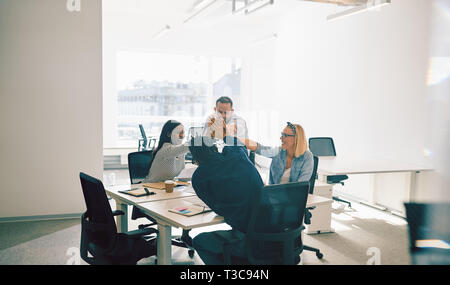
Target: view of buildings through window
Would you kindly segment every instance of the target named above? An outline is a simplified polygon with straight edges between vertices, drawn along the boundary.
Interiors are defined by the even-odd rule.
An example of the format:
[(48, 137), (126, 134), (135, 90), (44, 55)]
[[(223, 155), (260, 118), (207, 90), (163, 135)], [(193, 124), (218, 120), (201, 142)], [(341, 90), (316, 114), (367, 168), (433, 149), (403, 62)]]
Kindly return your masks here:
[(163, 124), (168, 120), (172, 119), (182, 122), (187, 134), (190, 127), (203, 125), (207, 116), (213, 112), (215, 100), (221, 96), (229, 96), (236, 103), (240, 102), (241, 70), (241, 63), (239, 58), (218, 58), (202, 56), (198, 56), (133, 52), (119, 52), (117, 63), (117, 129), (118, 145), (122, 146), (137, 147), (137, 141), (141, 136), (138, 125), (142, 124), (148, 136), (159, 136)]

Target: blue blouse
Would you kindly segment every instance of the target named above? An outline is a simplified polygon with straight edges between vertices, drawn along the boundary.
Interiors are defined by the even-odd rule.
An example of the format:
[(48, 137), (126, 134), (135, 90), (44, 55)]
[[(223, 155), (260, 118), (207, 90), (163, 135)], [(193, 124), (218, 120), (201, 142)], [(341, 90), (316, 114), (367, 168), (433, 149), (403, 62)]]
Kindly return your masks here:
[[(287, 152), (280, 147), (269, 147), (258, 144), (258, 149), (257, 147), (256, 153), (267, 157), (272, 158), (270, 169), (269, 184), (279, 184), (284, 173), (286, 169), (286, 162)], [(313, 155), (309, 150), (306, 150), (304, 154), (298, 157), (295, 157), (292, 162), (290, 175), (289, 182), (300, 182), (309, 181), (312, 175), (314, 162)]]

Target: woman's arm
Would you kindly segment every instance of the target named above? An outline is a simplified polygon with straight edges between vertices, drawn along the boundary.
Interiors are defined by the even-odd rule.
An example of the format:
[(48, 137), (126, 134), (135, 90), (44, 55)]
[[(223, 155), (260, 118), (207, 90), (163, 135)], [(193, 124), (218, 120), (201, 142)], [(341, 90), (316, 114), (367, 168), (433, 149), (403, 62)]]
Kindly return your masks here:
[(179, 145), (175, 145), (168, 143), (167, 143), (163, 145), (163, 147), (158, 151), (157, 155), (162, 157), (164, 159), (172, 159), (176, 157), (184, 154), (188, 152), (189, 148), (187, 143)]
[(274, 147), (264, 146), (256, 142), (249, 139), (238, 138), (250, 151), (254, 151), (258, 154), (267, 157), (271, 158), (277, 155), (280, 151), (280, 147)]
[(236, 138), (240, 141), (251, 151), (256, 151), (258, 147), (258, 143), (249, 139), (240, 138)]

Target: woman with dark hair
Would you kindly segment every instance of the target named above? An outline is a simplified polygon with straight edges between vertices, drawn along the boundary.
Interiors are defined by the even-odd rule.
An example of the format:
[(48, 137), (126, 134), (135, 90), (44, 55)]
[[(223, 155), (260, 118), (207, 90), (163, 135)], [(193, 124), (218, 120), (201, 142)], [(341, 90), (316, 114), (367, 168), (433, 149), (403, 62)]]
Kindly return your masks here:
[(185, 154), (189, 151), (188, 144), (182, 144), (184, 137), (184, 127), (180, 122), (173, 120), (169, 120), (164, 125), (161, 132), (158, 145), (153, 154), (153, 159), (151, 167), (147, 176), (144, 182), (158, 182), (175, 178), (185, 167)]

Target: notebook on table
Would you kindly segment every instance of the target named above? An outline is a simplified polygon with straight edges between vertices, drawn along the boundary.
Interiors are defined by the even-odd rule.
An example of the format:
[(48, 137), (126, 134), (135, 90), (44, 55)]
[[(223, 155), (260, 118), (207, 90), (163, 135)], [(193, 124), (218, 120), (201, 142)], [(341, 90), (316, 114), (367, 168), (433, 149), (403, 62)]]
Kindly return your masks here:
[(193, 206), (186, 206), (178, 207), (168, 210), (171, 212), (179, 214), (186, 216), (192, 216), (204, 213), (210, 212), (212, 211), (210, 208), (197, 206), (195, 205), (191, 205)]
[(130, 190), (125, 190), (119, 191), (117, 192), (129, 195), (136, 197), (140, 197), (144, 196), (153, 195), (157, 193), (151, 191), (148, 189), (144, 187), (145, 188), (134, 188)]
[(186, 206), (182, 206), (170, 209), (168, 211), (172, 212), (186, 216), (192, 216), (203, 213), (210, 212), (212, 211), (204, 202), (197, 197), (192, 197), (194, 198), (185, 199), (185, 201), (190, 203), (192, 205)]

